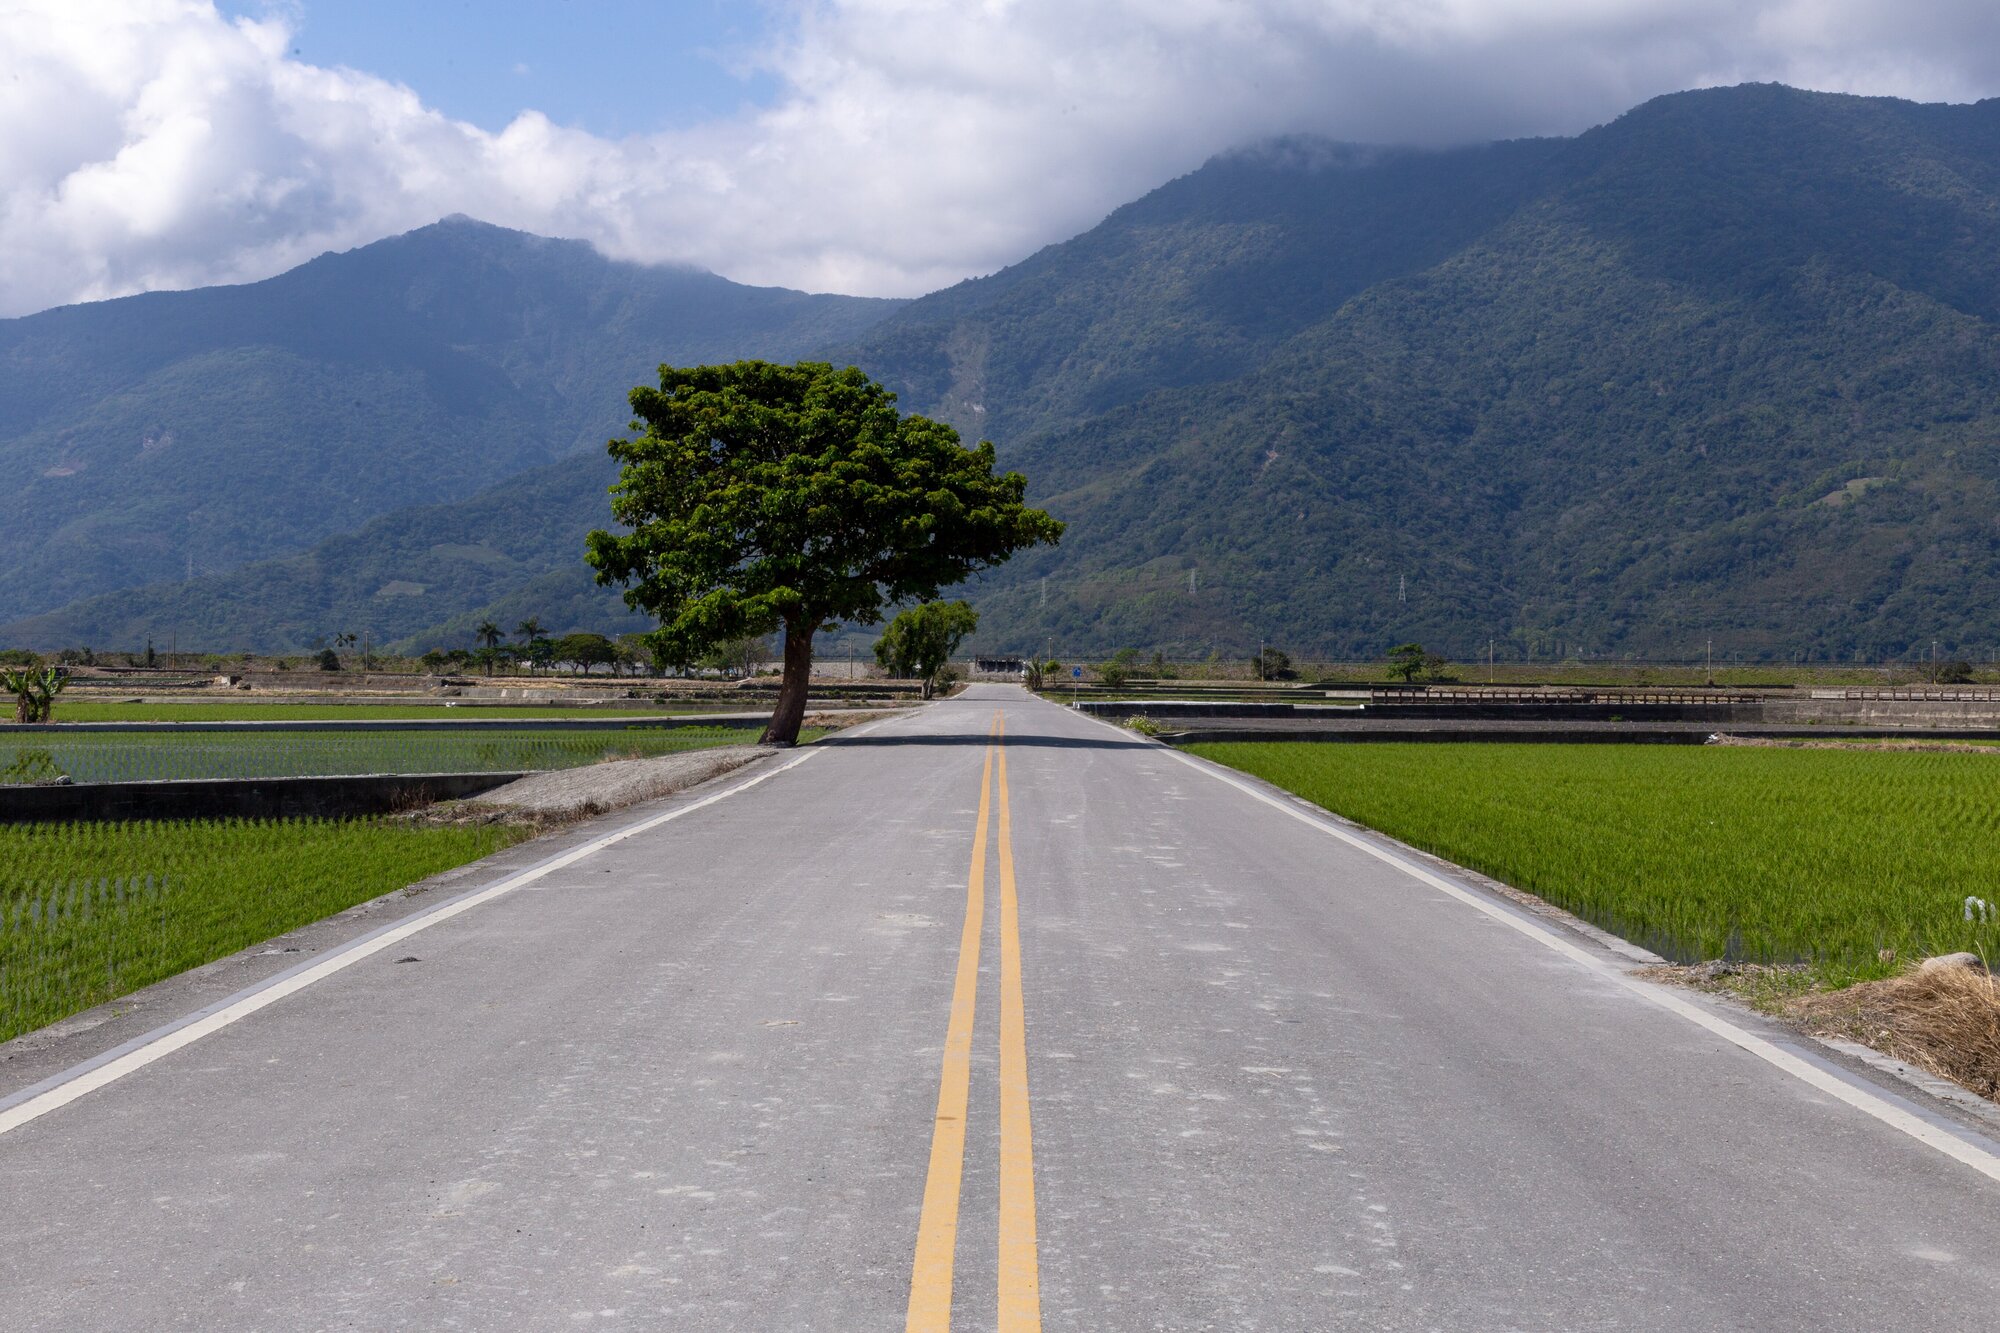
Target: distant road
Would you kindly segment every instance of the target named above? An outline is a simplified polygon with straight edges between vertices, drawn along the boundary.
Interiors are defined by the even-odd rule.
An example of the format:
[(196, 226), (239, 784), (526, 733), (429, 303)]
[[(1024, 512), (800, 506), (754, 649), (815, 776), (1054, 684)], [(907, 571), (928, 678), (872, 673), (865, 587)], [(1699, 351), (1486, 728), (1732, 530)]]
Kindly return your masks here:
[(1993, 1147), (1923, 1102), (1898, 1098), (1680, 998), (1625, 979), (1617, 959), (1446, 879), (1428, 883), (1268, 791), (1006, 687), (985, 686), (602, 828), (673, 817), (468, 905), (239, 1018), (235, 1009), (90, 1077), (85, 1094), (0, 1108), (0, 1329), (658, 1327), (756, 1330), (989, 1329), (1843, 1329), (1992, 1327), (2000, 1285), (2000, 1187)]

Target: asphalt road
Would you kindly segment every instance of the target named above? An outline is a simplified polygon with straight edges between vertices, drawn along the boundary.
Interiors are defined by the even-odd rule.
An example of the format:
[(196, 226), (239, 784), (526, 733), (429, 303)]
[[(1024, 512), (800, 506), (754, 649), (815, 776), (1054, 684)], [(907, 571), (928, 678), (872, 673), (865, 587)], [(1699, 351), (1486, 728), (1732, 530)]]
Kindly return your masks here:
[(631, 1326), (738, 1330), (1011, 1329), (1839, 1329), (1992, 1327), (2000, 1294), (2000, 1183), (1935, 1146), (1829, 1092), (1618, 980), (1614, 959), (1566, 952), (1178, 756), (1007, 688), (984, 687), (851, 738), (695, 809), (743, 775), (657, 808), (682, 814), (469, 907), (33, 1119), (0, 1120), (0, 1329), (523, 1329)]

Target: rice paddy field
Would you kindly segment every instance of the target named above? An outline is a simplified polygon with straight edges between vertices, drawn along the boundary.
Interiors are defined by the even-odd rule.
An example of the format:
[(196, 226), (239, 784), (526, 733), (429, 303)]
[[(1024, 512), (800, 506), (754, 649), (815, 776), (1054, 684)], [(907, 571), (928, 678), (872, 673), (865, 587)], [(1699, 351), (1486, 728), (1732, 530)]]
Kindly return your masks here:
[(227, 699), (213, 702), (130, 702), (87, 700), (63, 697), (56, 704), (56, 722), (370, 721), (495, 719), (650, 718), (685, 716), (731, 711), (757, 711), (758, 701), (656, 705), (637, 701), (612, 705), (496, 704), (285, 703)]
[[(757, 728), (704, 726), (580, 731), (481, 729), (474, 731), (276, 731), (262, 734), (207, 731), (160, 733), (0, 733), (0, 784), (49, 781), (64, 776), (78, 783), (367, 774), (405, 774), (542, 770), (575, 767), (617, 757), (650, 757), (724, 745), (754, 743)], [(824, 733), (810, 729), (801, 733), (802, 743)]]
[(0, 1041), (499, 850), (524, 834), (501, 826), (422, 828), (378, 819), (0, 825)]
[(1826, 985), (1890, 976), (1915, 958), (1962, 949), (2000, 957), (2000, 754), (1769, 748), (1582, 745), (1222, 743), (1193, 745), (1190, 751), (1257, 776), (1416, 847), (1523, 889), (1679, 963), (1714, 959), (1807, 964)]

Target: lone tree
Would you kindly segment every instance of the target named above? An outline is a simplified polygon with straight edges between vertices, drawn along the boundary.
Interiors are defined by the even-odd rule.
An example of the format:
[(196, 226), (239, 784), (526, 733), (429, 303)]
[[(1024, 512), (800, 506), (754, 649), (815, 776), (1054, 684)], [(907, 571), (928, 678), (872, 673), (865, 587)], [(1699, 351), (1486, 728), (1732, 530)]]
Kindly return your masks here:
[(1389, 675), (1402, 677), (1405, 683), (1414, 684), (1420, 678), (1433, 681), (1444, 681), (1447, 677), (1448, 660), (1441, 655), (1428, 651), (1420, 644), (1412, 642), (1396, 646), (1389, 651)]
[(922, 698), (932, 698), (941, 672), (964, 639), (977, 628), (978, 614), (967, 602), (960, 600), (951, 602), (929, 601), (901, 611), (890, 621), (874, 649), (878, 663), (893, 677), (920, 679)]
[(547, 664), (552, 660), (551, 645), (545, 628), (537, 618), (531, 617), (522, 621), (516, 626), (515, 633), (522, 643), (521, 651), (530, 664), (531, 670)]
[(966, 448), (950, 426), (897, 411), (894, 396), (855, 368), (746, 361), (724, 366), (661, 367), (659, 388), (638, 387), (630, 395), (638, 437), (610, 441), (609, 451), (624, 467), (612, 494), (612, 515), (628, 532), (592, 531), (587, 554), (601, 584), (626, 583), (625, 601), (660, 621), (648, 640), (668, 659), (697, 657), (714, 644), (742, 636), (784, 631), (783, 681), (764, 742), (794, 744), (807, 702), (813, 634), (834, 622), (877, 624), (886, 605), (923, 601), (1024, 547), (1058, 541), (1064, 525), (1023, 503), (1026, 480), (1018, 473), (995, 474), (992, 444)]
[(615, 663), (617, 655), (615, 645), (607, 636), (593, 632), (575, 632), (564, 636), (554, 642), (552, 649), (554, 659), (570, 663), (581, 668), (587, 676), (594, 665)]
[(498, 646), (503, 634), (499, 626), (490, 620), (483, 620), (474, 631), (474, 638), (483, 644), (483, 661), (488, 675), (492, 675), (494, 663), (498, 660)]

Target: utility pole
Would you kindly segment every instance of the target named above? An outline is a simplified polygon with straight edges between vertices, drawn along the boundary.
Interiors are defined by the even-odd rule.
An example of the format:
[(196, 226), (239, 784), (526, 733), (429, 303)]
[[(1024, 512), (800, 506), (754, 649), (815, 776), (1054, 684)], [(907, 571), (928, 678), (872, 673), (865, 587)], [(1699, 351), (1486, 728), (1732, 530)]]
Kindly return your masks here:
[(1495, 649), (1494, 640), (1489, 637), (1489, 685), (1494, 684), (1494, 657)]
[(1260, 637), (1260, 645), (1258, 657), (1259, 683), (1265, 682), (1265, 665), (1266, 641)]

